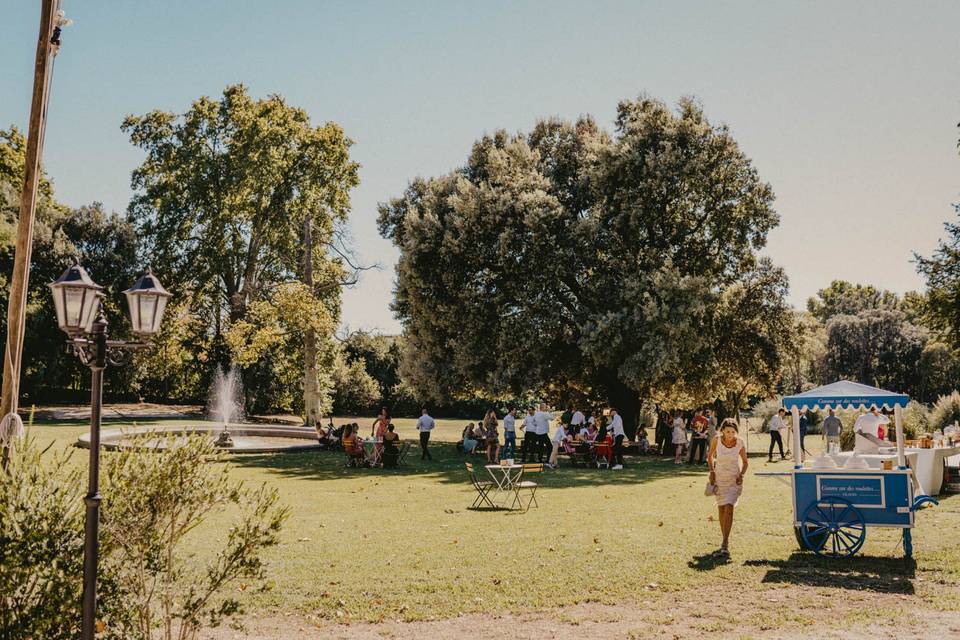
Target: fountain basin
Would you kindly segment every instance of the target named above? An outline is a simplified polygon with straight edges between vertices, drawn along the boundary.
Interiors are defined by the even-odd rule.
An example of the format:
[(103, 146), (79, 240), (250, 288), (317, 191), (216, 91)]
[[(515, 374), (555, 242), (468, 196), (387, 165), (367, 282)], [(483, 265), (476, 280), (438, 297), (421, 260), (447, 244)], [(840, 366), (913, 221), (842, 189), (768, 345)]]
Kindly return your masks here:
[[(232, 447), (222, 447), (217, 450), (236, 454), (257, 453), (292, 452), (320, 449), (315, 430), (307, 427), (273, 426), (267, 425), (231, 424), (228, 428), (233, 443)], [(167, 426), (159, 425), (139, 426), (101, 430), (101, 447), (106, 450), (134, 449), (149, 450), (165, 447), (167, 439), (196, 434), (206, 434), (214, 441), (223, 430), (223, 425), (207, 424)], [(89, 449), (90, 443), (89, 433), (79, 436), (76, 446)], [(156, 434), (156, 438), (143, 437)]]

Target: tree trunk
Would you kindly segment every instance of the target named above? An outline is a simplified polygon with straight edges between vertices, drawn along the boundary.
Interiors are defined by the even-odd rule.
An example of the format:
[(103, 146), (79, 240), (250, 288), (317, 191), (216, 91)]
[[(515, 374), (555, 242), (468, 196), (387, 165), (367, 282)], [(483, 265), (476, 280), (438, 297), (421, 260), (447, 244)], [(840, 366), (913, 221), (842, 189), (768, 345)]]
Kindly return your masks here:
[[(307, 329), (304, 334), (304, 370), (303, 391), (305, 424), (311, 427), (315, 426), (320, 419), (320, 402), (318, 384), (317, 355), (317, 344), (315, 330)], [(308, 214), (304, 221), (303, 235), (304, 251), (304, 283), (313, 294), (314, 290), (313, 268), (312, 261), (312, 217)]]
[(611, 407), (616, 409), (623, 420), (625, 433), (630, 440), (634, 439), (636, 434), (641, 406), (641, 398), (638, 392), (621, 381), (615, 372), (607, 372), (605, 383), (608, 401)]

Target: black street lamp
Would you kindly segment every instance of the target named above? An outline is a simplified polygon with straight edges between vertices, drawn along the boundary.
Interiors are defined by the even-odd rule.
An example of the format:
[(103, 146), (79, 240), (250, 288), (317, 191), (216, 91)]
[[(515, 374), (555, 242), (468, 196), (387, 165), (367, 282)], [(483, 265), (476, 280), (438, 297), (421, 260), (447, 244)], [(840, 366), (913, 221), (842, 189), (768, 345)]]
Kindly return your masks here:
[[(91, 399), (90, 458), (85, 520), (83, 587), (82, 640), (95, 640), (99, 513), (101, 498), (99, 491), (99, 460), (103, 381), (103, 371), (108, 366), (118, 366), (129, 361), (134, 349), (145, 347), (146, 343), (109, 340), (101, 302), (103, 287), (95, 283), (77, 261), (50, 285), (59, 326), (68, 336), (68, 349), (91, 369)], [(159, 330), (166, 304), (170, 296), (149, 269), (129, 290), (125, 291), (134, 332), (141, 338), (148, 338)]]

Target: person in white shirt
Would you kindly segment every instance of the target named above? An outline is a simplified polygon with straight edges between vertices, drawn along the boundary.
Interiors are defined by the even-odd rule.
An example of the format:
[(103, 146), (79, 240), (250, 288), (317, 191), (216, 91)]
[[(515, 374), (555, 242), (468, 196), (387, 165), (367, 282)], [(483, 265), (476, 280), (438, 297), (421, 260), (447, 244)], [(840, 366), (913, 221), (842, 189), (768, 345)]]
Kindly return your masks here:
[(534, 418), (535, 410), (532, 406), (528, 407), (527, 414), (523, 419), (522, 428), (524, 431), (524, 437), (522, 445), (521, 458), (522, 462), (526, 463), (529, 455), (531, 462), (536, 455), (539, 445), (539, 438), (536, 432), (536, 426)]
[(787, 426), (784, 421), (784, 417), (786, 412), (784, 408), (780, 408), (777, 414), (771, 417), (768, 423), (768, 430), (771, 438), (768, 456), (768, 462), (773, 462), (773, 453), (775, 445), (779, 447), (781, 460), (785, 460), (782, 432), (787, 431)]
[(623, 442), (625, 434), (622, 417), (620, 416), (615, 408), (611, 408), (610, 413), (611, 417), (610, 430), (614, 439), (612, 450), (614, 464), (612, 470), (623, 470)]
[(541, 403), (539, 409), (533, 416), (538, 445), (537, 450), (538, 462), (543, 462), (543, 458), (550, 446), (549, 437), (549, 432), (550, 424), (554, 418), (553, 414), (548, 411), (548, 407), (545, 403)]
[(876, 406), (872, 406), (870, 411), (858, 417), (854, 424), (855, 442), (854, 451), (863, 454), (874, 454), (879, 453), (879, 447), (887, 444), (879, 438), (879, 425), (886, 424), (890, 421), (886, 417), (880, 414)]
[(512, 408), (508, 412), (504, 417), (503, 421), (504, 429), (504, 444), (501, 457), (503, 459), (513, 459), (516, 452), (516, 432), (515, 428), (516, 414), (516, 410)]
[(421, 460), (428, 460), (432, 461), (432, 457), (428, 449), (428, 445), (431, 432), (435, 426), (435, 421), (429, 414), (427, 408), (423, 408), (421, 417), (417, 421), (416, 426), (419, 432), (421, 449), (422, 449)]
[(584, 413), (577, 408), (573, 413), (571, 422), (571, 426), (574, 427), (574, 432), (578, 432), (585, 427), (586, 419)]
[(560, 448), (567, 434), (564, 425), (561, 424), (557, 426), (552, 439), (552, 450), (549, 458), (548, 465), (550, 468), (554, 469), (558, 468), (558, 457)]

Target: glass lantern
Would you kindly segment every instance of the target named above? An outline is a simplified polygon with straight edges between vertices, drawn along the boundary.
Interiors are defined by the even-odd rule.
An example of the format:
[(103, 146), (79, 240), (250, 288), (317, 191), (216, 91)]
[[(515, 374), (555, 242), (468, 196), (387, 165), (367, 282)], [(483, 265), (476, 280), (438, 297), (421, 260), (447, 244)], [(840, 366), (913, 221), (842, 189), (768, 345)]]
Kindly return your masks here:
[(94, 282), (79, 262), (75, 261), (57, 280), (49, 284), (53, 297), (56, 315), (59, 328), (69, 335), (73, 336), (89, 332), (100, 308), (102, 287)]
[(149, 267), (145, 274), (129, 289), (123, 292), (127, 299), (131, 323), (134, 333), (143, 336), (153, 335), (159, 331), (168, 300), (171, 296), (153, 274)]

